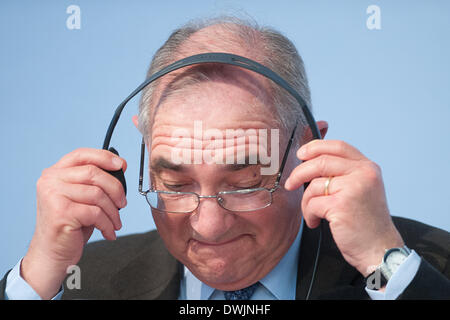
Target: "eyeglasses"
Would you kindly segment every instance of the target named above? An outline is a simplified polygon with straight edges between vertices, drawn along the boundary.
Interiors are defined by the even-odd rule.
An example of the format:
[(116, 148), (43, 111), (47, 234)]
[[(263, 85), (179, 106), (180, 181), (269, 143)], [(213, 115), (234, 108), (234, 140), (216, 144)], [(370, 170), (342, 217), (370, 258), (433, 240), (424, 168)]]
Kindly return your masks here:
[[(273, 193), (278, 189), (282, 175), (292, 143), (297, 126), (296, 124), (289, 139), (275, 183), (272, 188), (252, 188), (218, 192), (216, 195), (200, 195), (194, 192), (185, 192), (158, 190), (151, 188), (147, 191), (143, 191), (143, 173), (145, 153), (145, 144), (143, 138), (141, 144), (141, 152), (139, 178), (139, 185), (138, 190), (141, 195), (145, 196), (147, 202), (151, 208), (163, 212), (185, 214), (193, 212), (198, 208), (201, 199), (216, 199), (217, 203), (224, 209), (235, 212), (246, 212), (259, 210), (270, 206), (273, 202)], [(152, 194), (156, 195), (156, 204), (152, 203), (151, 198)]]

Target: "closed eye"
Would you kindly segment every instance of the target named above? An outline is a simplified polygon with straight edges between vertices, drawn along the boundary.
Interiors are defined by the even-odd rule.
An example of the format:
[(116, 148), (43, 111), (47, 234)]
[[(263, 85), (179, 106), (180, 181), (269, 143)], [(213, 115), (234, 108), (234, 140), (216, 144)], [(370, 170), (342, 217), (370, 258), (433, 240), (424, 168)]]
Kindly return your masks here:
[(260, 181), (255, 184), (248, 186), (236, 186), (236, 189), (251, 189), (258, 188), (262, 185), (262, 181)]
[(184, 187), (188, 185), (186, 184), (171, 184), (163, 183), (164, 187), (168, 189), (175, 190), (173, 191), (178, 191)]

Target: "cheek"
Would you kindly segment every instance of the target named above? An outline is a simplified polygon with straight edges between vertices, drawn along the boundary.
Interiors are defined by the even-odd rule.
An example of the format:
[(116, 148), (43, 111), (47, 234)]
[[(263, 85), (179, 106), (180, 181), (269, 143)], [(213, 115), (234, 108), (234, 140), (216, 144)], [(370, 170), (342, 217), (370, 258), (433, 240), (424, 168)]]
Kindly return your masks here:
[(173, 214), (161, 213), (155, 210), (152, 210), (153, 218), (159, 234), (163, 240), (167, 247), (170, 252), (176, 257), (186, 250), (186, 244), (188, 239), (189, 231), (189, 219), (188, 215), (178, 214)]
[(269, 236), (280, 241), (278, 242), (288, 241), (294, 236), (301, 222), (301, 205), (302, 191), (298, 190), (293, 192), (275, 192), (273, 196), (273, 203), (268, 209), (270, 210), (261, 216), (261, 220), (260, 224), (263, 224), (265, 233), (270, 233)]

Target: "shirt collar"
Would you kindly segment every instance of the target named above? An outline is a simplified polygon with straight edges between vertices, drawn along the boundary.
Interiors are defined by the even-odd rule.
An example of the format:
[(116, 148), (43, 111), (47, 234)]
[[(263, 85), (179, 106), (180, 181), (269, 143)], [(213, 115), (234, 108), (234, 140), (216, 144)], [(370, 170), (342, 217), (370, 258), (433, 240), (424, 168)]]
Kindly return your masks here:
[[(295, 299), (297, 278), (298, 262), (299, 252), (302, 232), (304, 223), (302, 218), (302, 220), (300, 228), (296, 238), (287, 252), (274, 269), (271, 270), (260, 282), (276, 299), (283, 300), (291, 300)], [(216, 289), (209, 286), (203, 283), (199, 280), (190, 272), (188, 268), (184, 267), (184, 278), (182, 281), (182, 297), (189, 300), (205, 300), (209, 299)]]
[(297, 279), (298, 263), (299, 251), (301, 239), (301, 235), (303, 230), (303, 220), (295, 240), (285, 255), (273, 270), (262, 279), (259, 282), (274, 295), (278, 300), (291, 300), (295, 299)]

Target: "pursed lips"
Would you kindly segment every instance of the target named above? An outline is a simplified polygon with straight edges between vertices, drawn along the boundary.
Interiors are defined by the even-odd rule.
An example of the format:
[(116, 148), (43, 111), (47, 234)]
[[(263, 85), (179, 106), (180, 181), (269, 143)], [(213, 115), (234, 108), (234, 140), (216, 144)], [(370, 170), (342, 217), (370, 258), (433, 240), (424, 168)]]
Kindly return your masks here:
[(231, 244), (240, 240), (244, 238), (244, 237), (251, 236), (247, 234), (243, 234), (236, 237), (231, 238), (228, 240), (223, 241), (219, 242), (211, 242), (202, 240), (192, 239), (190, 240), (194, 242), (194, 244), (195, 244), (203, 246), (217, 247), (226, 245)]

